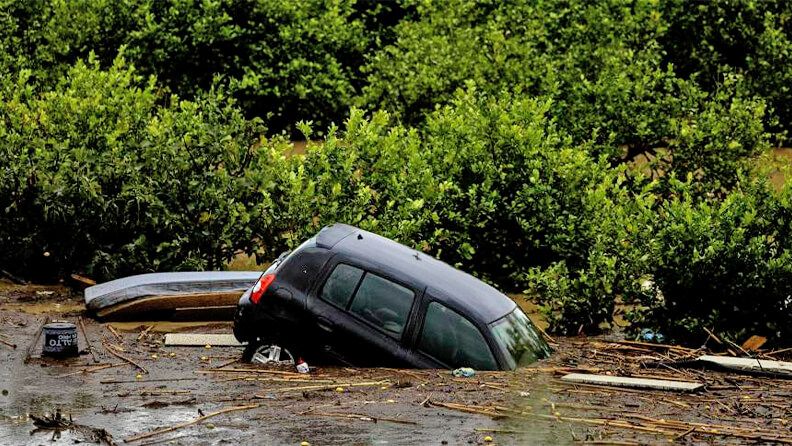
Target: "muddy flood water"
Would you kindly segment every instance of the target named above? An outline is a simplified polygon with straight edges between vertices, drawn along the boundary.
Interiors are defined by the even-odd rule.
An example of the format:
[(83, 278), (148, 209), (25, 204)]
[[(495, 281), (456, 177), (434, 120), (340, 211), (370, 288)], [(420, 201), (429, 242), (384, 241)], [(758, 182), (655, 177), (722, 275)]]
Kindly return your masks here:
[[(769, 379), (708, 371), (644, 367), (647, 363), (692, 354), (688, 349), (628, 342), (616, 337), (556, 339), (552, 358), (514, 372), (477, 372), (472, 378), (455, 378), (446, 370), (410, 370), (319, 367), (307, 374), (238, 362), (241, 351), (238, 347), (166, 347), (164, 332), (230, 333), (230, 323), (146, 323), (101, 324), (84, 313), (79, 298), (58, 287), (51, 293), (22, 292), (0, 288), (0, 349), (0, 445), (44, 445), (102, 441), (136, 445), (293, 444), (470, 444), (736, 444), (792, 441), (792, 380)], [(35, 347), (26, 363), (27, 351), (44, 317), (75, 322), (81, 317), (94, 354), (89, 354), (85, 337), (79, 336), (81, 356), (66, 360), (42, 359)], [(603, 373), (705, 382), (705, 391), (689, 394), (570, 384), (558, 378), (569, 372)], [(60, 431), (36, 429), (32, 419), (58, 410), (79, 427)], [(112, 437), (98, 437), (96, 431), (103, 429)]]

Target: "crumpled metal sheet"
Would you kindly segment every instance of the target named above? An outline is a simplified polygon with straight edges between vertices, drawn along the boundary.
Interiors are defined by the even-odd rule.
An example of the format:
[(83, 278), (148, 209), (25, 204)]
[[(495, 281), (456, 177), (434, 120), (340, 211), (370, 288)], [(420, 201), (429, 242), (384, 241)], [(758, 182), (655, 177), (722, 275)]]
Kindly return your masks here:
[(126, 277), (103, 283), (87, 288), (84, 293), (86, 305), (89, 310), (96, 310), (142, 297), (202, 293), (218, 293), (239, 291), (241, 295), (244, 291), (253, 286), (262, 273), (261, 271), (196, 271), (194, 272), (173, 272), (144, 274)]

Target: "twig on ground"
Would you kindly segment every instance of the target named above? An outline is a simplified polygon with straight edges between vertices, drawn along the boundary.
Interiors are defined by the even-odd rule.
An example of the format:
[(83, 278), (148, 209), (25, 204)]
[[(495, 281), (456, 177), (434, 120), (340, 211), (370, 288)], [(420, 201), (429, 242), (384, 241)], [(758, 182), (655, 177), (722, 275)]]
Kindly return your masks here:
[(5, 345), (11, 348), (16, 349), (17, 347), (17, 345), (7, 341), (2, 338), (0, 338), (0, 343)]
[(279, 370), (257, 369), (233, 369), (235, 368), (227, 369), (214, 368), (212, 369), (207, 369), (197, 370), (196, 373), (240, 373), (263, 374), (273, 374), (291, 376), (299, 377), (304, 379), (307, 375), (302, 373), (283, 371)]
[(92, 367), (90, 367), (73, 372), (57, 376), (60, 378), (82, 374), (90, 373), (101, 370), (127, 365), (129, 363), (123, 362), (122, 363), (110, 364), (104, 364)]
[(138, 441), (147, 438), (165, 433), (170, 432), (186, 427), (205, 421), (207, 419), (226, 413), (237, 411), (254, 409), (260, 406), (260, 404), (253, 404), (249, 405), (228, 407), (199, 417), (192, 421), (178, 424), (176, 425), (141, 434), (126, 438), (122, 441), (126, 443)]
[(149, 373), (147, 369), (138, 363), (131, 359), (116, 352), (107, 344), (103, 343), (105, 350), (114, 356), (125, 361), (134, 366), (144, 373), (148, 374)]
[(113, 326), (108, 324), (106, 327), (116, 338), (118, 341), (123, 343), (123, 337), (112, 327)]
[(417, 425), (418, 423), (413, 421), (381, 417), (376, 417), (364, 414), (348, 413), (320, 412), (312, 412), (307, 412), (302, 415), (321, 416), (353, 419), (363, 421), (369, 421), (375, 423), (382, 421), (390, 422), (400, 424)]
[[(304, 391), (312, 390), (310, 391), (333, 389), (339, 387), (343, 388), (350, 387), (363, 387), (380, 386), (390, 384), (390, 381), (373, 381), (371, 382), (349, 383), (351, 382), (343, 383), (338, 383), (318, 385), (304, 386), (272, 389), (271, 392)], [(256, 394), (255, 398), (266, 398), (266, 396)]]
[(92, 357), (95, 364), (100, 362), (96, 355), (94, 351), (91, 343), (88, 337), (82, 317), (78, 316), (78, 323), (80, 327), (83, 334), (84, 339), (85, 339), (88, 350)]
[(222, 364), (215, 367), (215, 369), (220, 369), (227, 366), (241, 361), (241, 359), (239, 358), (235, 358), (235, 359), (228, 361)]
[(159, 382), (180, 381), (195, 380), (199, 378), (162, 378), (160, 379), (136, 380), (104, 380), (99, 382), (102, 384), (110, 384), (131, 383), (138, 383)]
[(711, 339), (715, 340), (718, 344), (723, 345), (724, 345), (724, 342), (716, 335), (710, 330), (708, 328), (704, 327), (702, 327), (703, 329), (708, 335)]
[(45, 316), (42, 320), (39, 327), (30, 344), (27, 351), (25, 356), (24, 363), (29, 362), (32, 356), (33, 351), (35, 350), (36, 346), (44, 327), (49, 320), (49, 316)]
[(137, 338), (137, 342), (141, 340), (148, 335), (149, 331), (154, 327), (154, 325), (150, 325), (141, 331)]
[(21, 278), (5, 270), (0, 269), (0, 275), (5, 277), (8, 279), (12, 282), (19, 285), (26, 285), (28, 282)]

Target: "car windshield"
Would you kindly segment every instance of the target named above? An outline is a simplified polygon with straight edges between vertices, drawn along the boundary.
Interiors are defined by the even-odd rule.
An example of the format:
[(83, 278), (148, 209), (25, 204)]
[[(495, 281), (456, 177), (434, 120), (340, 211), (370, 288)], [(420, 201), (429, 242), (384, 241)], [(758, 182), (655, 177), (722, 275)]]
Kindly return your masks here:
[(520, 308), (515, 308), (515, 310), (490, 325), (492, 331), (501, 349), (505, 352), (507, 361), (511, 369), (529, 364), (550, 355), (550, 350), (547, 344), (541, 337), (531, 321)]

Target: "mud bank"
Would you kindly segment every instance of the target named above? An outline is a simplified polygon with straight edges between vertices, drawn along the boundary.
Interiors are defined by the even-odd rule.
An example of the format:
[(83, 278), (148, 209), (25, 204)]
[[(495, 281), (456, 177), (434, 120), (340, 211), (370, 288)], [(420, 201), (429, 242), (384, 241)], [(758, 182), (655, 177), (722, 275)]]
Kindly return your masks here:
[[(228, 333), (229, 322), (171, 325), (147, 323), (101, 324), (78, 311), (79, 298), (61, 292), (33, 295), (0, 289), (0, 334), (18, 348), (0, 345), (0, 444), (72, 444), (86, 439), (81, 431), (64, 430), (53, 443), (53, 431), (36, 431), (30, 416), (59, 410), (80, 425), (106, 429), (118, 444), (243, 444), (407, 444), (482, 444), (491, 437), (491, 444), (559, 444), (608, 442), (622, 444), (668, 443), (695, 444), (706, 442), (742, 444), (748, 441), (770, 442), (770, 437), (749, 439), (739, 432), (789, 434), (792, 427), (792, 381), (697, 370), (649, 369), (641, 366), (657, 359), (683, 357), (686, 350), (625, 343), (618, 337), (557, 339), (556, 353), (548, 360), (515, 372), (480, 372), (471, 378), (455, 378), (445, 370), (408, 370), (317, 367), (309, 375), (235, 362), (242, 352), (236, 347), (164, 347), (164, 331)], [(81, 316), (96, 359), (87, 352), (76, 358), (59, 361), (34, 357), (26, 363), (27, 348), (44, 318), (74, 320)], [(560, 375), (572, 371), (660, 377), (705, 382), (706, 392), (685, 394), (577, 385), (561, 382)], [(249, 407), (220, 414), (195, 424), (141, 438), (160, 429), (173, 427), (211, 413), (240, 406)], [(87, 350), (84, 337), (80, 335), (80, 350)], [(119, 355), (145, 368), (142, 372)]]

